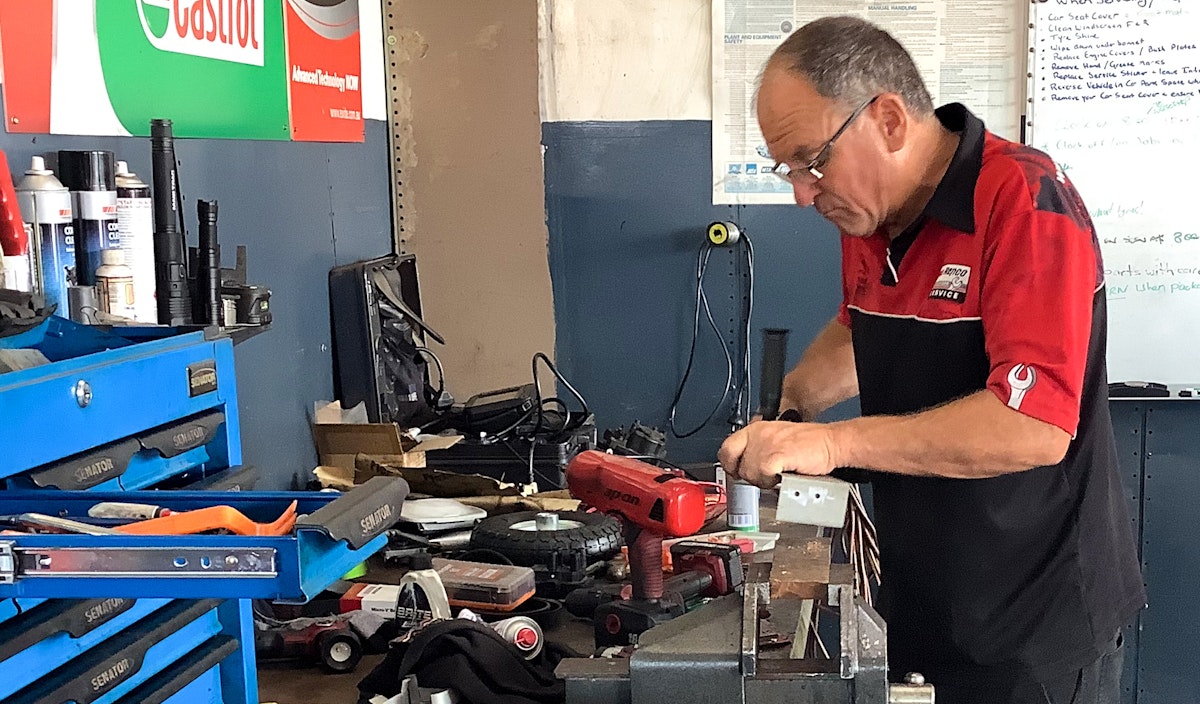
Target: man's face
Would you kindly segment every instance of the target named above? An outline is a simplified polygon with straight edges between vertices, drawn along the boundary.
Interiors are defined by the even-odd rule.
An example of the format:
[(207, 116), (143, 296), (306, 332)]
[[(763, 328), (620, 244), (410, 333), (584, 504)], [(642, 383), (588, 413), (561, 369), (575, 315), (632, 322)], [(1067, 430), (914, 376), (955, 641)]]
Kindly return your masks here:
[(791, 169), (795, 201), (802, 207), (813, 205), (819, 213), (848, 235), (865, 236), (872, 234), (882, 225), (887, 214), (886, 200), (882, 170), (887, 164), (886, 151), (880, 141), (871, 105), (861, 113), (838, 138), (826, 155), (819, 180), (803, 169), (821, 150), (852, 114), (850, 109), (818, 94), (810, 81), (773, 65), (765, 71), (757, 102), (758, 122), (772, 157), (778, 163), (786, 163)]

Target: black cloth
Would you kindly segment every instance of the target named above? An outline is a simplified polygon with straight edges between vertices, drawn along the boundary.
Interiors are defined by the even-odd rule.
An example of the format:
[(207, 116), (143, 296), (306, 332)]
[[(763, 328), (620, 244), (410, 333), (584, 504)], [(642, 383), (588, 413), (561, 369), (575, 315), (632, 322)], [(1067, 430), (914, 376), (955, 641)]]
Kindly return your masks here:
[(1107, 398), (1105, 290), (1098, 241), (1077, 192), (1046, 154), (996, 137), (961, 105), (938, 109), (944, 127), (960, 134), (959, 148), (917, 226), (890, 243), (881, 233), (868, 238), (843, 237), (844, 321), (851, 329), (863, 415), (900, 415), (919, 412), (989, 389), (1011, 408), (1062, 428), (1074, 436), (1061, 463), (984, 479), (952, 479), (869, 472), (883, 565), (878, 609), (888, 623), (889, 659), (894, 673), (921, 672), (936, 687), (942, 677), (992, 682), (1044, 680), (1098, 661), (1114, 634), (1146, 603), (1119, 469)]
[(401, 692), (401, 683), (406, 676), (415, 675), (421, 688), (453, 689), (464, 704), (558, 704), (565, 701), (565, 683), (554, 676), (552, 663), (545, 649), (534, 661), (526, 660), (518, 650), (486, 625), (462, 619), (435, 622), (424, 628), (408, 643), (396, 643), (382, 662), (359, 683), (359, 689), (366, 697), (377, 694), (392, 697)]
[(934, 684), (937, 704), (1121, 704), (1121, 678), (1124, 662), (1124, 648), (1119, 634), (1109, 645), (1105, 653), (1088, 665), (1039, 680), (1027, 675), (1009, 678), (987, 678), (946, 676)]

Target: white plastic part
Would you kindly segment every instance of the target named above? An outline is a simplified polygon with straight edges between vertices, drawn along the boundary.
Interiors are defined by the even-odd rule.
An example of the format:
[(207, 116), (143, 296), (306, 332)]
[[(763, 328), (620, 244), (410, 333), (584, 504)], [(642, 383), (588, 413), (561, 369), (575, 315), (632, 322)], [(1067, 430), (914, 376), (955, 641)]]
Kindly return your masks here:
[(779, 497), (776, 516), (778, 520), (791, 523), (838, 528), (844, 526), (851, 487), (849, 483), (829, 477), (821, 477), (790, 474), (784, 474), (779, 485)]

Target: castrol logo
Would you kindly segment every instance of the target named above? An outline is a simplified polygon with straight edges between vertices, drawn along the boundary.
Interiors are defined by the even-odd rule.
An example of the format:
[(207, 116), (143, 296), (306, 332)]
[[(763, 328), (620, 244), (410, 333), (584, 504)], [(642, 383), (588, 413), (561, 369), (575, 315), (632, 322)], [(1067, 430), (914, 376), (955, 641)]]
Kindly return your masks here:
[(263, 34), (264, 14), (264, 0), (136, 0), (139, 15), (146, 38), (156, 48), (163, 51), (259, 66), (264, 64)]

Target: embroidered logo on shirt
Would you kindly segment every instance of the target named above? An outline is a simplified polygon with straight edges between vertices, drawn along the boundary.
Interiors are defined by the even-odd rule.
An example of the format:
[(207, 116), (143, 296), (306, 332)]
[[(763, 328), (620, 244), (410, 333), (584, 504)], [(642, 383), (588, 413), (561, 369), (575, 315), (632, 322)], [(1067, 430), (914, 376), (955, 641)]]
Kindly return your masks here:
[(929, 298), (949, 300), (959, 303), (964, 302), (970, 278), (971, 267), (957, 264), (949, 264), (942, 267), (941, 272), (930, 293)]
[(1013, 366), (1008, 374), (1007, 379), (1010, 389), (1010, 394), (1007, 405), (1015, 410), (1019, 410), (1026, 393), (1035, 385), (1037, 378), (1036, 372), (1032, 365), (1019, 364)]

